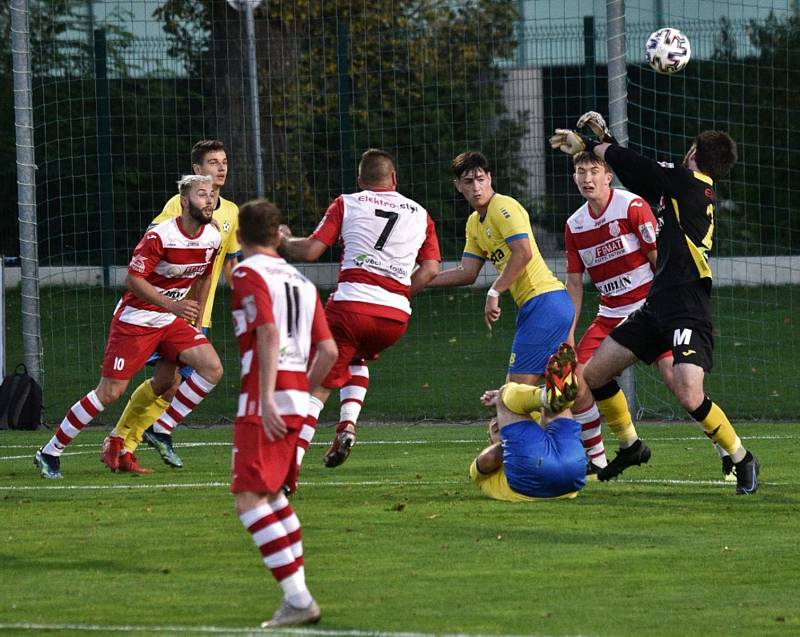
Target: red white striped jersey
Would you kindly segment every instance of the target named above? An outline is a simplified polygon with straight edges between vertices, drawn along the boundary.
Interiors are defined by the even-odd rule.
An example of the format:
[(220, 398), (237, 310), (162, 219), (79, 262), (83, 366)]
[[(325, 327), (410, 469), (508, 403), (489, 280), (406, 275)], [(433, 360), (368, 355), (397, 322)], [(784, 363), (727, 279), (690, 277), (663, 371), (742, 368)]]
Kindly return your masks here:
[(441, 260), (438, 240), (432, 219), (421, 205), (397, 192), (389, 190), (365, 190), (357, 193), (341, 195), (331, 204), (311, 237), (331, 246), (339, 237), (343, 248), (337, 288), (330, 298), (337, 303), (348, 303), (344, 308), (364, 314), (407, 321), (411, 311), (409, 300), (411, 277), (415, 264), (425, 260)]
[(586, 269), (592, 281), (601, 294), (598, 315), (615, 318), (623, 318), (643, 304), (653, 279), (653, 271), (646, 255), (655, 249), (657, 221), (649, 205), (636, 194), (612, 188), (609, 200), (599, 217), (595, 218), (591, 215), (588, 201), (566, 220), (565, 243), (568, 273), (581, 273)]
[[(196, 279), (210, 272), (221, 242), (220, 232), (210, 223), (203, 226), (193, 238), (183, 231), (180, 216), (160, 223), (147, 231), (134, 250), (128, 269), (130, 275), (143, 278), (155, 287), (157, 291), (174, 300), (183, 299)], [(147, 327), (163, 327), (173, 322), (177, 317), (163, 308), (147, 302), (127, 290), (122, 297), (115, 310), (115, 318), (124, 322)]]
[[(287, 417), (296, 416), (304, 418), (308, 413), (309, 392), (307, 372), (312, 344), (332, 338), (316, 288), (306, 277), (280, 257), (258, 254), (248, 257), (234, 268), (232, 280), (232, 316), (241, 358), (241, 386), (237, 417), (261, 416), (259, 363), (257, 350), (256, 329), (261, 325), (272, 323), (278, 327), (279, 339), (274, 397), (280, 414)], [(290, 418), (287, 425), (294, 420)]]

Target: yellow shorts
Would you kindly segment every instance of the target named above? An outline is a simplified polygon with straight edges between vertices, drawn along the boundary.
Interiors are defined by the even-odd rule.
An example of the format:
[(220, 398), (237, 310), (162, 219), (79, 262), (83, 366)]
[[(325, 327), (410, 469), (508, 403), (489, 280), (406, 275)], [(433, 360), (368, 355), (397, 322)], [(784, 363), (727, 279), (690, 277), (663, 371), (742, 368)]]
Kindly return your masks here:
[(539, 498), (523, 495), (512, 490), (508, 483), (505, 473), (501, 468), (490, 474), (482, 474), (477, 470), (477, 459), (472, 462), (469, 471), (470, 477), (476, 484), (484, 494), (493, 499), (518, 502), (527, 501), (552, 500), (561, 499), (571, 499), (577, 496), (577, 491), (570, 492), (553, 498)]

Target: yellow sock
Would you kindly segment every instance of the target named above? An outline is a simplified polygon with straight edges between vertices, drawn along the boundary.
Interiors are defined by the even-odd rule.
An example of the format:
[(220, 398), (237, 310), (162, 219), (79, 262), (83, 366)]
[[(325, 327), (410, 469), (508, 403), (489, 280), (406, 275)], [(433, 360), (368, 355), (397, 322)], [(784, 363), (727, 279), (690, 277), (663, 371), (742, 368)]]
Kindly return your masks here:
[(601, 414), (618, 439), (621, 447), (628, 447), (638, 439), (638, 435), (632, 421), (632, 418), (628, 408), (626, 397), (622, 391), (618, 390), (614, 395), (609, 398), (595, 401)]
[(152, 404), (148, 408), (145, 415), (142, 420), (134, 423), (126, 438), (123, 446), (127, 450), (134, 452), (142, 442), (144, 431), (150, 427), (160, 417), (170, 404), (170, 403), (158, 395)]
[(541, 424), (542, 418), (542, 411), (540, 410), (536, 410), (532, 411), (528, 414), (537, 424)]
[(125, 438), (124, 449), (131, 452), (135, 451), (141, 441), (141, 433), (154, 422), (155, 422), (164, 410), (155, 404), (159, 397), (153, 391), (150, 380), (144, 380), (132, 394), (114, 430), (114, 434)]
[(710, 411), (704, 419), (699, 421), (707, 436), (725, 450), (731, 456), (738, 456), (737, 452), (742, 448), (741, 441), (729, 421), (726, 415), (718, 405), (712, 402)]
[(542, 389), (535, 386), (517, 383), (513, 382), (509, 382), (503, 387), (501, 396), (504, 404), (510, 411), (520, 414), (528, 414), (542, 409)]

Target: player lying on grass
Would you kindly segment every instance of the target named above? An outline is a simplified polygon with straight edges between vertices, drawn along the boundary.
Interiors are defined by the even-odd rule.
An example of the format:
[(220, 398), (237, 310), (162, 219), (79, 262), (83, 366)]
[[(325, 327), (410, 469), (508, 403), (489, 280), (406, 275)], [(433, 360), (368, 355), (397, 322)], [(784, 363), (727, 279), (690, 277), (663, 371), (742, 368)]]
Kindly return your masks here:
[(252, 536), (265, 564), (284, 591), (283, 603), (263, 627), (286, 626), (313, 623), (320, 619), (320, 609), (306, 586), (300, 522), (283, 491), (294, 492), (299, 468), (297, 452), (300, 432), (307, 415), (311, 389), (319, 385), (336, 359), (337, 351), (315, 286), (278, 255), (280, 213), (272, 203), (263, 198), (245, 203), (241, 208), (239, 238), (245, 260), (233, 270), (232, 314), (241, 360), (241, 389), (234, 429), (231, 489), (240, 521)]
[(564, 342), (547, 362), (546, 389), (552, 410), (543, 410), (541, 424), (532, 419), (530, 414), (539, 399), (533, 386), (510, 382), (498, 390), (486, 390), (480, 401), (488, 407), (496, 407), (497, 415), (489, 423), (489, 433), (491, 444), (478, 455), (470, 467), (470, 477), (487, 496), (498, 500), (515, 501), (574, 498), (586, 483), (586, 460), (580, 436), (580, 423), (572, 418), (569, 408), (577, 392), (576, 359), (574, 349)]
[(724, 131), (704, 130), (694, 139), (681, 164), (659, 163), (617, 144), (601, 115), (590, 110), (578, 120), (578, 127), (589, 126), (598, 138), (593, 139), (569, 129), (557, 129), (550, 139), (551, 147), (571, 155), (587, 151), (608, 162), (622, 183), (645, 200), (659, 203), (656, 271), (645, 303), (611, 332), (598, 349), (585, 369), (584, 378), (598, 404), (602, 404), (620, 444), (620, 450), (604, 471), (608, 479), (621, 474), (626, 468), (648, 462), (651, 453), (635, 431), (625, 396), (615, 380), (619, 373), (638, 359), (650, 365), (668, 348), (673, 355), (673, 381), (668, 387), (679, 402), (709, 437), (729, 454), (735, 467), (737, 481), (736, 494), (754, 494), (758, 487), (759, 464), (753, 454), (744, 447), (724, 411), (704, 393), (704, 375), (711, 370), (713, 362), (713, 330), (710, 305), (712, 274), (708, 259), (712, 244), (716, 198), (714, 182), (729, 173), (737, 158), (736, 144)]
[[(127, 289), (114, 312), (102, 365), (102, 375), (98, 386), (71, 407), (51, 440), (36, 453), (34, 461), (43, 478), (61, 478), (60, 457), (65, 449), (87, 424), (123, 394), (133, 376), (140, 371), (154, 350), (165, 359), (165, 376), (170, 382), (179, 366), (190, 365), (194, 370), (189, 378), (180, 384), (173, 399), (157, 422), (172, 429), (185, 418), (219, 382), (223, 371), (218, 355), (203, 333), (189, 323), (201, 317), (208, 295), (213, 261), (220, 247), (220, 233), (211, 223), (214, 200), (211, 177), (188, 174), (178, 184), (182, 207), (181, 215), (149, 229), (134, 250), (125, 282)], [(123, 455), (120, 461), (139, 465), (134, 454)], [(194, 292), (194, 299), (186, 299), (190, 289)]]

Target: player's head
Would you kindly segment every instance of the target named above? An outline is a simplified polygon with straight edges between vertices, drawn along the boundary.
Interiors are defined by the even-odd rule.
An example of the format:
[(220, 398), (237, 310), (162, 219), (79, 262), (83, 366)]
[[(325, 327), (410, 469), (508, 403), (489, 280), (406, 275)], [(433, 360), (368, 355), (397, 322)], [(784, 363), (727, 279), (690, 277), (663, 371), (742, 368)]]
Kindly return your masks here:
[(213, 188), (218, 189), (225, 185), (228, 169), (228, 162), (226, 153), (223, 142), (219, 140), (200, 140), (193, 147), (191, 153), (192, 168), (195, 174), (200, 175), (207, 175), (213, 179)]
[(458, 155), (452, 162), (452, 167), (455, 179), (454, 184), (457, 190), (461, 193), (474, 209), (479, 210), (485, 209), (494, 194), (490, 169), (486, 157), (478, 151), (468, 151)]
[(715, 180), (726, 177), (736, 162), (738, 157), (736, 142), (724, 131), (712, 130), (707, 130), (700, 133), (695, 139), (684, 160), (684, 165), (688, 165), (692, 158), (700, 171)]
[(584, 151), (574, 155), (573, 160), (575, 170), (573, 178), (582, 196), (597, 208), (602, 209), (608, 201), (613, 175), (611, 168), (604, 160), (589, 152)]
[(211, 222), (216, 198), (213, 187), (213, 181), (211, 177), (203, 175), (184, 175), (177, 183), (181, 199), (182, 210), (190, 215), (192, 219), (203, 225)]
[(395, 189), (397, 184), (397, 172), (396, 163), (392, 155), (386, 151), (375, 148), (370, 148), (362, 154), (358, 169), (358, 186), (365, 189), (380, 188), (384, 188)]
[(239, 207), (239, 222), (238, 237), (241, 244), (253, 247), (275, 248), (280, 244), (279, 227), (282, 222), (282, 214), (275, 204), (264, 198), (251, 200)]

